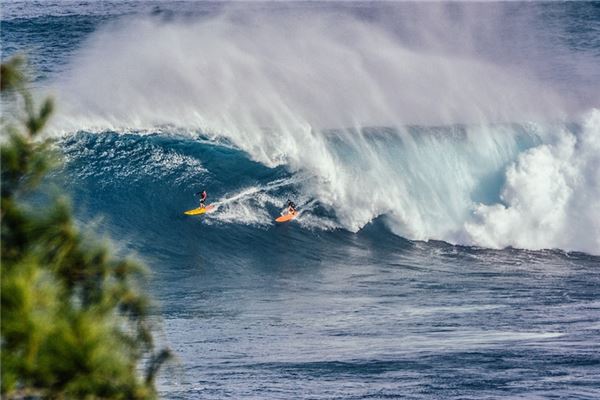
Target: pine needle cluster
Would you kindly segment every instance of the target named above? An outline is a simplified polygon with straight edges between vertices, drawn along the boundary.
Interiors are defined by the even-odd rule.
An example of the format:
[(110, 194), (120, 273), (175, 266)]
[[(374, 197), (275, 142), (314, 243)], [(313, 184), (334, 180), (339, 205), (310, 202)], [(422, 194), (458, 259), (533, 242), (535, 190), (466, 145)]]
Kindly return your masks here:
[(15, 57), (1, 65), (1, 95), (15, 106), (16, 114), (9, 122), (3, 115), (1, 145), (1, 387), (2, 398), (144, 399), (156, 397), (154, 378), (160, 366), (171, 355), (167, 349), (154, 350), (151, 327), (148, 321), (149, 299), (138, 286), (145, 269), (140, 263), (115, 256), (109, 247), (87, 237), (77, 228), (67, 201), (63, 198), (52, 199), (42, 206), (32, 204), (29, 200), (47, 174), (60, 161), (48, 139), (43, 139), (41, 133), (54, 109), (53, 101), (47, 97), (38, 107), (28, 89), (23, 58)]

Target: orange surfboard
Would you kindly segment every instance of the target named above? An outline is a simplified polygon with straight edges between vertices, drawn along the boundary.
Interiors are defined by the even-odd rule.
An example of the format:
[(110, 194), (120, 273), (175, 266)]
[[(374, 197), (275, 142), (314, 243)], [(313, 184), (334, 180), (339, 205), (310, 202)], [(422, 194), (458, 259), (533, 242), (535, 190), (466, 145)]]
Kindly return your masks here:
[(214, 209), (214, 206), (212, 205), (208, 205), (204, 207), (199, 207), (191, 210), (185, 211), (184, 214), (189, 215), (198, 215), (203, 214), (207, 212), (209, 212)]
[(279, 217), (274, 220), (277, 222), (287, 222), (293, 219), (299, 214), (297, 210), (296, 212), (290, 213), (288, 213)]

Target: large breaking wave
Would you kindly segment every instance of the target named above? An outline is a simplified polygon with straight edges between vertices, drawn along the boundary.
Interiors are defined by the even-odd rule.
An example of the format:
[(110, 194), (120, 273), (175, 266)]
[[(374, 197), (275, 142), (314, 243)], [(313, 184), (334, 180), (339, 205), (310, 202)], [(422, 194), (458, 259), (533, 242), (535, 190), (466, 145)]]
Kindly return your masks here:
[[(439, 35), (429, 38), (421, 27), (412, 26), (408, 36), (421, 38), (416, 44), (378, 24), (369, 23), (341, 13), (257, 14), (237, 11), (216, 16), (189, 20), (129, 19), (107, 26), (87, 41), (55, 88), (62, 108), (51, 129), (62, 134), (78, 131), (184, 131), (216, 139), (223, 138), (268, 167), (284, 165), (292, 172), (309, 178), (298, 181), (303, 202), (324, 207), (335, 215), (335, 225), (355, 232), (379, 216), (397, 235), (420, 240), (436, 239), (456, 243), (490, 247), (559, 248), (600, 254), (600, 110), (589, 107), (587, 111), (565, 99), (553, 84), (538, 78), (530, 68), (510, 66), (466, 50), (456, 51)], [(463, 40), (470, 42), (475, 31), (462, 30)], [(332, 222), (323, 220), (321, 226), (330, 229)]]

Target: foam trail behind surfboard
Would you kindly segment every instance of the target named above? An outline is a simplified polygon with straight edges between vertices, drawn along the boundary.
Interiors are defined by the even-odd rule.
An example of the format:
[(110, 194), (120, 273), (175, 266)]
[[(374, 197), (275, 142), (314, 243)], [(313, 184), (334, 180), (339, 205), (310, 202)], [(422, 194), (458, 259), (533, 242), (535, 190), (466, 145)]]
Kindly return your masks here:
[(298, 175), (292, 177), (279, 179), (262, 186), (254, 186), (246, 188), (228, 197), (226, 197), (212, 204), (221, 206), (222, 205), (226, 205), (232, 203), (239, 202), (258, 193), (271, 191), (282, 187), (294, 185), (300, 183), (309, 179), (310, 177)]
[(275, 190), (288, 186), (292, 186), (304, 182), (312, 177), (300, 174), (287, 178), (278, 179), (261, 186), (253, 186), (242, 189), (234, 194), (228, 195), (212, 204), (218, 207), (220, 212), (216, 213), (210, 214), (210, 219), (227, 223), (233, 222), (242, 224), (263, 226), (270, 225), (272, 221), (272, 217), (268, 212), (266, 208), (267, 204), (280, 205), (285, 200), (271, 194)]

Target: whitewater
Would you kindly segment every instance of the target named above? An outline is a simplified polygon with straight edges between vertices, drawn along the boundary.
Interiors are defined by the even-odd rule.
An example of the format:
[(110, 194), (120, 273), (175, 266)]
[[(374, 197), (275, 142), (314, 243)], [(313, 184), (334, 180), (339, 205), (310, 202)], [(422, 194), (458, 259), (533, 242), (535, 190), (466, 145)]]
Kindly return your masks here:
[[(150, 266), (147, 287), (155, 300), (157, 335), (177, 356), (158, 376), (160, 397), (172, 399), (332, 399), (547, 398), (598, 399), (600, 368), (600, 102), (600, 8), (596, 2), (417, 3), (407, 2), (279, 2), (49, 1), (41, 3), (9, 1), (2, 4), (2, 59), (18, 52), (28, 55), (36, 98), (51, 94), (58, 107), (46, 130), (65, 162), (47, 182), (51, 195), (68, 193), (80, 227), (101, 231), (121, 254), (132, 254)], [(199, 205), (196, 193), (205, 189), (216, 211), (193, 218), (182, 213)], [(290, 198), (302, 214), (288, 224), (275, 223)]]

